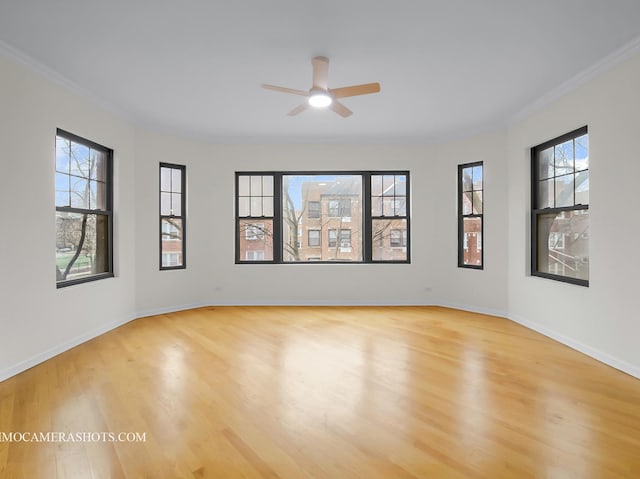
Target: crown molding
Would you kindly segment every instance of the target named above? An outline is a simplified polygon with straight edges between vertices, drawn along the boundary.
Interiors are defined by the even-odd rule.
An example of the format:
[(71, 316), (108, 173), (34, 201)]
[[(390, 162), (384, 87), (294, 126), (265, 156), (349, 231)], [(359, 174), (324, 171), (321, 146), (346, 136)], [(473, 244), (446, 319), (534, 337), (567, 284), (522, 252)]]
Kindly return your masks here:
[(639, 53), (640, 53), (640, 35), (620, 48), (611, 53), (595, 64), (576, 75), (527, 105), (517, 113), (507, 120), (506, 125), (510, 126), (524, 119), (533, 113), (558, 100), (565, 95), (575, 90), (589, 81), (610, 70), (621, 63)]
[(118, 117), (122, 120), (128, 123), (133, 123), (133, 117), (125, 111), (116, 107), (112, 104), (89, 90), (82, 87), (58, 72), (39, 62), (23, 52), (0, 40), (0, 56), (6, 59), (22, 66), (34, 73), (78, 96), (88, 101), (98, 107)]

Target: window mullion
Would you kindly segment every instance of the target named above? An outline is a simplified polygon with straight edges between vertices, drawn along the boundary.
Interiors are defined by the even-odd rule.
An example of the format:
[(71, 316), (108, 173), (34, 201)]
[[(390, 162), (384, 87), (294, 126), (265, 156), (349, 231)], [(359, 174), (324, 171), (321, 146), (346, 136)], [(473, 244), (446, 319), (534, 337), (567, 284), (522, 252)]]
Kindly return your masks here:
[(371, 262), (373, 255), (372, 222), (371, 188), (371, 173), (367, 172), (362, 174), (363, 214), (362, 213), (363, 223), (362, 227), (363, 231), (362, 239), (363, 245), (363, 261), (367, 263)]

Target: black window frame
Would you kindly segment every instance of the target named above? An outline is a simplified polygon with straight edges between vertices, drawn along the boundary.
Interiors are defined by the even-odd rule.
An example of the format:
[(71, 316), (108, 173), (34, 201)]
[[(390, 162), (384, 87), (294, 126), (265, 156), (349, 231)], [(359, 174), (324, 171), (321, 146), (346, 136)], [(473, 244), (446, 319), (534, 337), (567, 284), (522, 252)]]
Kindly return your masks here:
[[(114, 213), (113, 208), (113, 172), (114, 154), (113, 150), (90, 140), (64, 130), (56, 128), (56, 140), (54, 143), (54, 149), (56, 148), (57, 136), (75, 143), (81, 144), (89, 148), (100, 151), (105, 154), (105, 209), (89, 209), (66, 206), (55, 206), (56, 213), (60, 212), (95, 215), (105, 216), (107, 219), (107, 240), (108, 244), (106, 250), (108, 257), (106, 261), (108, 271), (79, 278), (68, 280), (56, 280), (56, 288), (58, 289), (74, 285), (86, 283), (114, 277), (113, 238), (114, 221), (113, 220)], [(55, 155), (53, 160), (57, 162)]]
[[(235, 264), (404, 264), (411, 264), (410, 203), (410, 170), (403, 170), (339, 171), (334, 170), (322, 171), (315, 170), (307, 171), (235, 171)], [(296, 176), (332, 175), (341, 176), (356, 175), (362, 177), (362, 224), (360, 225), (362, 233), (362, 260), (358, 261), (327, 260), (321, 261), (284, 261), (282, 234), (283, 225), (282, 212), (282, 193), (283, 177), (291, 175)], [(265, 217), (239, 217), (239, 181), (240, 176), (273, 176), (273, 216)], [(407, 234), (406, 259), (400, 260), (372, 260), (373, 249), (372, 228), (374, 219), (405, 219)], [(406, 177), (405, 206), (405, 215), (399, 216), (372, 216), (371, 179), (372, 175), (393, 175)], [(240, 257), (240, 225), (242, 221), (252, 221), (262, 219), (273, 221), (272, 241), (273, 245), (273, 260), (251, 261)], [(340, 214), (346, 211), (344, 205), (340, 204)], [(337, 229), (336, 242), (340, 241), (340, 233)], [(351, 215), (352, 202), (347, 209)]]
[[(160, 162), (158, 171), (159, 173), (159, 271), (186, 269), (187, 265), (186, 246), (186, 193), (186, 165), (170, 163)], [(165, 219), (180, 219), (182, 226), (182, 264), (174, 266), (163, 266), (163, 249), (162, 245), (163, 237), (162, 224)], [(162, 193), (167, 191), (162, 190), (162, 177), (161, 172), (163, 168), (179, 170), (181, 173), (181, 188), (180, 193), (181, 215), (175, 215), (173, 214), (167, 215), (162, 215)], [(169, 193), (174, 193), (173, 188)]]
[[(541, 180), (539, 177), (539, 153), (547, 149), (588, 134), (588, 125), (582, 127), (535, 146), (531, 150), (531, 231), (530, 272), (532, 276), (540, 277), (566, 283), (588, 287), (590, 281), (541, 271), (538, 271), (538, 217), (542, 215), (557, 214), (565, 211), (568, 212), (585, 210), (589, 210), (589, 204), (575, 204), (575, 183), (574, 186), (574, 204), (570, 206), (552, 207), (538, 208), (539, 196), (539, 191), (538, 187)], [(554, 172), (554, 176), (544, 179), (557, 178)], [(579, 171), (589, 171), (589, 168)], [(573, 173), (575, 177), (576, 172), (574, 169)]]
[[(458, 268), (484, 270), (484, 244), (485, 242), (484, 233), (484, 166), (483, 161), (477, 161), (458, 165), (458, 257)], [(464, 264), (464, 222), (465, 218), (476, 218), (480, 219), (481, 226), (480, 230), (482, 246), (480, 252), (481, 257), (480, 261), (480, 265)], [(470, 214), (464, 214), (463, 199), (464, 193), (469, 191), (464, 191), (463, 176), (464, 169), (478, 167), (478, 166), (482, 168), (482, 184), (480, 189), (474, 189), (472, 176), (472, 208)], [(482, 213), (473, 213), (473, 193), (477, 191), (482, 192)]]

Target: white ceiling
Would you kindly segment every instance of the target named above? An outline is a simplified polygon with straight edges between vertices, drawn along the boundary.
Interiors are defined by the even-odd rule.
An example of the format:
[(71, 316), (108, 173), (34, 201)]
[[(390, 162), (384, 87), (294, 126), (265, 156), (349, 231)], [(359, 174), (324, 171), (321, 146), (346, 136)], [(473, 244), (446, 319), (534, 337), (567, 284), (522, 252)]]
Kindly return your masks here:
[[(165, 131), (217, 141), (431, 141), (495, 127), (504, 123), (533, 102), (640, 37), (640, 0), (336, 0), (318, 1), (296, 0), (0, 0), (0, 41), (28, 59), (58, 73), (138, 123)], [(261, 82), (307, 90), (311, 82), (311, 58), (319, 54), (330, 58), (329, 87), (380, 81), (381, 93), (344, 99), (343, 103), (355, 112), (345, 119), (328, 110), (307, 111), (294, 118), (285, 115), (304, 98), (261, 89)]]

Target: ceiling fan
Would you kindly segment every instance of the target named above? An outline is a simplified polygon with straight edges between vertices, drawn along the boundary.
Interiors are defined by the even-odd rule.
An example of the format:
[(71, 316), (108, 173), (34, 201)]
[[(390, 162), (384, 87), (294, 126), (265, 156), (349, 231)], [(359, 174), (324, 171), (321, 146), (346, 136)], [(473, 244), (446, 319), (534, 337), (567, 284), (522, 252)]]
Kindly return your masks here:
[(343, 117), (349, 117), (353, 112), (337, 100), (338, 99), (355, 96), (380, 92), (380, 83), (372, 83), (356, 85), (332, 89), (328, 88), (328, 72), (329, 58), (318, 56), (312, 59), (313, 75), (313, 81), (311, 89), (307, 91), (299, 90), (272, 85), (264, 84), (260, 85), (266, 89), (303, 96), (307, 97), (307, 101), (292, 110), (287, 114), (291, 116), (297, 115), (311, 106), (318, 108), (328, 107)]

